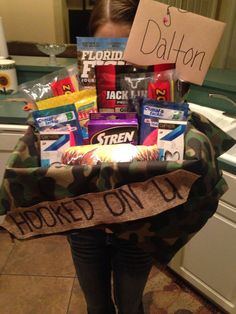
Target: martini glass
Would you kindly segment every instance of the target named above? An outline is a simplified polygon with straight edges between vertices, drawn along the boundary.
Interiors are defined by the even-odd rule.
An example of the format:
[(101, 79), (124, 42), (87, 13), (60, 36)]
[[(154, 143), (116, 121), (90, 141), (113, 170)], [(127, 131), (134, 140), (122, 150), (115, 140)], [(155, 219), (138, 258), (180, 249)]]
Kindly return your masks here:
[(67, 47), (67, 45), (65, 44), (57, 44), (42, 43), (36, 45), (38, 49), (38, 50), (45, 54), (49, 56), (49, 65), (54, 66), (58, 64), (57, 62), (56, 55), (58, 55), (65, 51)]

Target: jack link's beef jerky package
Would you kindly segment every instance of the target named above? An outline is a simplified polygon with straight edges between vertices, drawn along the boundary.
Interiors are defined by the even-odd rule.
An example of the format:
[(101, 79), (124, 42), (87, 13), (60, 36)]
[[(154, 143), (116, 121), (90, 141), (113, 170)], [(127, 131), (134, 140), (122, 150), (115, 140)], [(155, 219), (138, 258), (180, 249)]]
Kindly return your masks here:
[(128, 109), (129, 99), (137, 96), (147, 97), (147, 92), (148, 82), (152, 81), (153, 73), (153, 67), (138, 68), (132, 65), (98, 65), (95, 67), (96, 79), (96, 86), (97, 94), (98, 108), (100, 112), (104, 111), (108, 112), (118, 112), (133, 111)]
[(137, 67), (133, 65), (95, 65), (96, 81), (96, 86), (98, 101), (98, 107), (99, 111), (121, 112), (124, 111), (134, 111), (138, 112), (139, 100), (146, 97), (168, 101), (172, 101), (174, 97), (173, 81), (175, 64), (160, 64), (162, 65), (157, 65), (142, 67)]
[(127, 42), (127, 38), (110, 38), (88, 37), (77, 37), (77, 55), (79, 75), (79, 81), (81, 85), (85, 88), (95, 87), (95, 80), (96, 82), (95, 73), (95, 65), (114, 64), (125, 64), (125, 61), (122, 60), (125, 47)]

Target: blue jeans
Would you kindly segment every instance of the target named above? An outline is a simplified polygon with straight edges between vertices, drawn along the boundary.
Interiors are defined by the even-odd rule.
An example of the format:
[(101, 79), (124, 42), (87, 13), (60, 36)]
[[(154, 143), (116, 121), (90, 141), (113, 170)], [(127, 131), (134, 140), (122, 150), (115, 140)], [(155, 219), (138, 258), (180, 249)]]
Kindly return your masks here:
[(93, 229), (87, 230), (83, 229), (75, 233), (70, 234), (68, 238), (71, 248), (72, 255), (78, 278), (86, 299), (88, 314), (115, 314), (116, 312), (112, 297), (111, 276), (113, 272), (113, 290), (115, 303), (119, 314), (144, 314), (142, 301), (143, 291), (150, 271), (152, 266), (152, 260), (151, 256), (147, 254), (128, 241), (119, 239), (113, 234), (106, 234), (103, 230)]

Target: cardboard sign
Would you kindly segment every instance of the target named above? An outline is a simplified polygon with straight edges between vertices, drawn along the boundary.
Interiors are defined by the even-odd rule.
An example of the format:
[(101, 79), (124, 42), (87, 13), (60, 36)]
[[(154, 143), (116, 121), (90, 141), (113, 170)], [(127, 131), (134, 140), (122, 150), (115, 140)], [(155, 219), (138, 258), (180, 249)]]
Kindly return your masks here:
[(196, 181), (199, 176), (191, 172), (184, 170), (178, 170), (162, 175), (153, 177), (146, 181), (124, 185), (118, 188), (102, 192), (85, 194), (71, 198), (56, 201), (44, 202), (35, 205), (29, 208), (18, 208), (14, 211), (8, 212), (1, 226), (7, 230), (19, 239), (23, 239), (38, 235), (51, 234), (81, 228), (91, 227), (96, 225), (118, 223), (135, 220), (156, 215), (167, 210), (186, 202), (192, 184)]
[(124, 54), (124, 60), (137, 65), (150, 65), (164, 63), (176, 63), (177, 73), (179, 79), (201, 85), (208, 70), (224, 29), (225, 23), (217, 21), (170, 6), (151, 0), (140, 0), (138, 8)]

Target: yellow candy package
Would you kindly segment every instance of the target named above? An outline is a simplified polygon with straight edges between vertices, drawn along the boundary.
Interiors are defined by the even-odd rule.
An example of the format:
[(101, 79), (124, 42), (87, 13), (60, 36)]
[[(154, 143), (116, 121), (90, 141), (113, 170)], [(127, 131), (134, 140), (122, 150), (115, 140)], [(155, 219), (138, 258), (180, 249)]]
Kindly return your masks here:
[(84, 144), (88, 144), (88, 128), (89, 114), (97, 112), (97, 98), (96, 89), (86, 89), (69, 94), (53, 97), (43, 100), (37, 101), (36, 104), (38, 110), (43, 110), (49, 108), (53, 108), (66, 105), (73, 104), (75, 105), (78, 115), (79, 122), (82, 132)]

